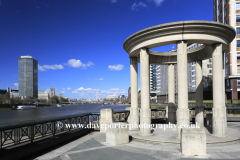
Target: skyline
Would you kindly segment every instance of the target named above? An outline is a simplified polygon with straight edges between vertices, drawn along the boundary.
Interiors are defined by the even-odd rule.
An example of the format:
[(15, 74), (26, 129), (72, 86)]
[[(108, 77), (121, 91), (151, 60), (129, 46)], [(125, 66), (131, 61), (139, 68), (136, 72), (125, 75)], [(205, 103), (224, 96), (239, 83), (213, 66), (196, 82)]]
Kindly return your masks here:
[[(155, 25), (177, 21), (194, 20), (213, 20), (213, 5), (212, 1), (204, 0), (200, 2), (183, 0), (144, 0), (140, 1), (132, 0), (127, 1), (121, 0), (91, 0), (91, 2), (80, 0), (54, 0), (50, 1), (40, 0), (33, 1), (29, 0), (25, 0), (20, 2), (16, 0), (2, 0), (0, 4), (0, 22), (2, 25), (0, 32), (1, 36), (0, 41), (2, 45), (0, 49), (1, 57), (1, 78), (0, 89), (6, 89), (8, 86), (14, 88), (14, 83), (18, 83), (18, 57), (26, 55), (30, 55), (38, 61), (38, 90), (48, 90), (52, 87), (56, 88), (56, 95), (62, 92), (64, 97), (74, 98), (96, 99), (96, 89), (99, 89), (99, 98), (106, 98), (107, 95), (111, 95), (115, 92), (119, 95), (127, 95), (127, 90), (130, 86), (130, 60), (127, 53), (123, 50), (123, 43), (127, 37), (138, 31)], [(152, 49), (158, 51), (168, 51), (172, 49), (172, 45), (160, 47)], [(140, 88), (140, 80), (137, 88)]]

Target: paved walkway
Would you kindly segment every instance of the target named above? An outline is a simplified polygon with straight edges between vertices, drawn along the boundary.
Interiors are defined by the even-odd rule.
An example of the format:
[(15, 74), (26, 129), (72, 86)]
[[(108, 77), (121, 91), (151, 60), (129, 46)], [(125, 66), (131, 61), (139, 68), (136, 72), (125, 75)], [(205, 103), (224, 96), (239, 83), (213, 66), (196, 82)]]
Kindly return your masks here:
[[(165, 143), (172, 144), (180, 145), (180, 140), (176, 138), (177, 136), (177, 129), (173, 128), (163, 128), (165, 127), (161, 126), (165, 124), (160, 124), (158, 128), (157, 125), (158, 125), (157, 123), (152, 136), (146, 137), (139, 136), (139, 131), (130, 131), (130, 135), (136, 140), (145, 142), (150, 143), (161, 144)], [(218, 137), (212, 136), (212, 127), (210, 126), (206, 126), (204, 127), (206, 135), (206, 143), (209, 144), (218, 144), (222, 143), (235, 141), (240, 139), (240, 123), (228, 123), (228, 127), (226, 131), (226, 137)]]
[[(85, 136), (59, 148), (41, 156), (36, 158), (36, 160), (45, 160), (49, 159), (54, 160), (76, 160), (80, 159), (87, 160), (99, 160), (97, 159), (106, 160), (151, 160), (155, 160), (159, 159), (163, 160), (174, 159), (240, 159), (240, 142), (231, 143), (215, 145), (207, 145), (207, 156), (182, 156), (180, 152), (180, 146), (178, 145), (151, 144), (137, 141), (132, 141), (127, 144), (117, 146), (113, 146), (105, 142), (105, 134), (97, 132), (93, 132), (93, 133)], [(230, 122), (232, 123), (228, 123), (228, 127), (237, 129), (239, 132), (236, 134), (240, 134), (240, 123)]]

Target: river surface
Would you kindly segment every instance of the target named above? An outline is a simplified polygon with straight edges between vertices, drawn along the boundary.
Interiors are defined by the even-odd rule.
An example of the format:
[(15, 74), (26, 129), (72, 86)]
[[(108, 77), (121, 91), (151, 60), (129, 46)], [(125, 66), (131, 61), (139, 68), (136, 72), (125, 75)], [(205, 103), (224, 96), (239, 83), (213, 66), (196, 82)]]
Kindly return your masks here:
[(101, 109), (110, 108), (114, 110), (115, 111), (119, 111), (127, 109), (125, 108), (127, 107), (131, 107), (127, 105), (123, 105), (97, 104), (84, 104), (86, 105), (78, 104), (74, 104), (72, 105), (65, 105), (61, 107), (37, 107), (36, 109), (20, 110), (4, 109), (0, 109), (0, 124), (3, 124), (17, 122), (23, 121), (40, 119), (47, 118), (63, 116), (78, 114), (85, 113), (96, 112), (100, 112)]

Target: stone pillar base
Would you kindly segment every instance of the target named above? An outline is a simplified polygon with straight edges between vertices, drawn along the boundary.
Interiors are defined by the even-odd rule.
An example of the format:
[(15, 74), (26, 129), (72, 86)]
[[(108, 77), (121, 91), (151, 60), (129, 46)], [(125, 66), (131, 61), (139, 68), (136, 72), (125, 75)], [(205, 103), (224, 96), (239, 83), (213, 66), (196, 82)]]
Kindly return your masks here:
[(119, 123), (114, 122), (116, 123), (110, 123), (109, 126), (111, 126), (107, 129), (106, 134), (106, 142), (113, 145), (117, 145), (129, 143), (129, 130), (127, 124), (128, 123), (124, 123), (118, 122)]
[(177, 121), (178, 133), (177, 138), (180, 139), (180, 136), (181, 128), (189, 127), (190, 123), (189, 116), (190, 112), (189, 114), (189, 109), (183, 109), (179, 108), (178, 110), (177, 108)]
[(213, 129), (213, 135), (219, 137), (225, 137), (226, 133), (226, 108), (224, 107), (220, 107), (222, 108), (214, 108), (212, 109), (213, 111), (212, 125)]
[(166, 106), (167, 110), (166, 108), (167, 112), (167, 114), (166, 112), (167, 116), (166, 120), (167, 124), (169, 123), (176, 124), (176, 112), (175, 105), (173, 103), (169, 103), (167, 107)]
[(100, 122), (100, 132), (102, 133), (106, 133), (106, 124), (113, 123), (113, 109), (101, 109), (100, 112), (100, 117), (101, 115)]
[(206, 155), (206, 136), (205, 129), (203, 128), (201, 129), (182, 129), (181, 134), (181, 141), (180, 139), (181, 145), (181, 149), (182, 155), (195, 156), (195, 155), (202, 156)]
[(204, 125), (204, 106), (196, 106), (195, 109), (195, 124), (197, 124), (201, 127), (205, 126)]
[(226, 124), (225, 125), (226, 121), (225, 117), (213, 117), (212, 119), (212, 123), (213, 135), (217, 137), (225, 137), (226, 133), (226, 128), (225, 130)]
[(151, 109), (140, 109), (140, 132), (139, 136), (149, 136), (154, 135), (151, 132)]
[(139, 130), (139, 108), (135, 109), (131, 107), (130, 110), (130, 119), (129, 126), (130, 124), (129, 129), (130, 130)]

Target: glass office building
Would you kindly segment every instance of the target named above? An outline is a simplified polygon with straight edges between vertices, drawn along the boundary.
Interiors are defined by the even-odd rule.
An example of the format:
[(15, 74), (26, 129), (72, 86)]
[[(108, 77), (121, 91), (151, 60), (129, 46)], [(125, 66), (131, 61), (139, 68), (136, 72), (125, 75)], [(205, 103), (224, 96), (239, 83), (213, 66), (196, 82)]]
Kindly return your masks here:
[(156, 66), (158, 65), (150, 65), (150, 91), (156, 91), (157, 89), (157, 85), (156, 70)]
[(36, 60), (31, 56), (20, 56), (22, 57), (18, 59), (18, 70), (19, 92), (19, 96), (25, 98), (27, 97), (32, 98), (38, 98), (38, 61)]

